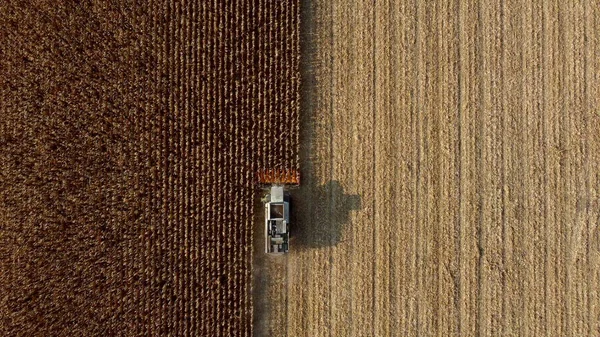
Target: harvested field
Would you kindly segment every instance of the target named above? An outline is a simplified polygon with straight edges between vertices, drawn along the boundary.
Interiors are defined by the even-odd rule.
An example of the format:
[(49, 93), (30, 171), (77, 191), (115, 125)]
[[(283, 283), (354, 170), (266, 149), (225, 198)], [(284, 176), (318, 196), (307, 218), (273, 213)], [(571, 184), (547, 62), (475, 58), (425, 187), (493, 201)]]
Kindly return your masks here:
[(303, 188), (297, 192), (297, 234), (287, 257), (257, 257), (255, 330), (257, 335), (318, 336), (463, 336), (595, 336), (600, 334), (600, 231), (600, 115), (598, 111), (600, 92), (600, 3), (596, 1), (353, 1), (306, 1), (302, 13), (303, 51), (302, 148)]
[(231, 1), (129, 1), (123, 2), (9, 1), (0, 5), (0, 228), (0, 336), (248, 336), (252, 334), (251, 276), (253, 208), (256, 194), (255, 175), (259, 168), (298, 169), (299, 26), (297, 2)]

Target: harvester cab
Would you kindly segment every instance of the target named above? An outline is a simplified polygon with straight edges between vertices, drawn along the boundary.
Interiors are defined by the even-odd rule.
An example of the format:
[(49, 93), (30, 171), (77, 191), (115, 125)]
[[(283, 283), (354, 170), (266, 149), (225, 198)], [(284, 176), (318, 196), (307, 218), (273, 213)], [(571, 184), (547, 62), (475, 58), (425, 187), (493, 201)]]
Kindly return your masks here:
[(299, 185), (299, 174), (295, 171), (283, 171), (270, 170), (258, 172), (258, 182), (263, 188), (267, 189), (267, 193), (262, 200), (264, 204), (265, 214), (265, 252), (273, 254), (281, 254), (289, 252), (290, 204), (290, 196), (286, 188)]

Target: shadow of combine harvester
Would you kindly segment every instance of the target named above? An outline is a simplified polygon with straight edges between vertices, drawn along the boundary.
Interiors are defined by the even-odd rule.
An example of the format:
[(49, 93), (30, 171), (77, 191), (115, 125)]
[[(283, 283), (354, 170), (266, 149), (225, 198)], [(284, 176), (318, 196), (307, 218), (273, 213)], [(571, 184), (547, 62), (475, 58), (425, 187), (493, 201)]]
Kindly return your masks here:
[[(343, 225), (349, 222), (350, 212), (361, 208), (361, 199), (359, 195), (345, 194), (342, 185), (337, 181), (331, 181), (322, 185), (317, 185), (313, 183), (316, 179), (312, 170), (312, 166), (307, 160), (304, 164), (306, 174), (301, 185), (298, 171), (288, 170), (267, 170), (258, 173), (258, 184), (266, 191), (273, 186), (282, 185), (286, 186), (286, 195), (291, 195), (290, 220), (289, 234), (290, 238), (290, 246), (298, 248), (307, 247), (305, 248), (328, 246), (337, 244), (341, 240)], [(260, 212), (259, 222), (264, 222), (264, 207)], [(270, 193), (261, 200), (263, 205), (270, 200)], [(283, 207), (280, 216), (284, 217)], [(274, 206), (270, 206), (271, 212)]]
[(343, 228), (345, 224), (349, 223), (350, 211), (361, 209), (361, 199), (359, 195), (353, 195), (345, 194), (342, 185), (337, 181), (331, 181), (325, 184), (317, 186), (313, 185), (305, 185), (298, 189), (292, 192), (292, 209), (291, 246), (298, 248), (312, 248), (330, 246), (335, 245), (342, 240)]
[(300, 69), (302, 81), (300, 100), (300, 165), (302, 173), (302, 181), (299, 188), (292, 190), (291, 237), (290, 248), (292, 252), (296, 249), (332, 246), (343, 240), (344, 227), (349, 223), (351, 211), (361, 209), (361, 199), (359, 195), (347, 194), (339, 181), (331, 179), (323, 185), (318, 182), (329, 180), (319, 174), (333, 169), (333, 167), (316, 169), (315, 165), (331, 162), (332, 153), (322, 153), (323, 148), (331, 148), (327, 142), (332, 142), (323, 131), (324, 127), (334, 130), (333, 107), (323, 103), (323, 97), (333, 97), (332, 86), (325, 83), (322, 63), (324, 55), (319, 48), (323, 34), (313, 17), (314, 5), (311, 1), (301, 2), (301, 26), (300, 46), (301, 50)]

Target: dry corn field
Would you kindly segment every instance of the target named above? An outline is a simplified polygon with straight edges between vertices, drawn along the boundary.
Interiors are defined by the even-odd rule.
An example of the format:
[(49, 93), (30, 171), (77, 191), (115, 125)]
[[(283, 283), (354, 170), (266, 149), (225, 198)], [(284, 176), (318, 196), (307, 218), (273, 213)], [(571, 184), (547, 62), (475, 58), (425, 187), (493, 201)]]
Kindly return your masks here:
[(596, 1), (531, 1), (509, 0), (457, 1), (336, 1), (314, 0), (302, 4), (302, 44), (301, 163), (304, 186), (296, 193), (297, 233), (286, 258), (257, 257), (255, 273), (255, 331), (265, 336), (600, 336), (600, 232), (600, 190), (600, 3)]
[(251, 278), (253, 207), (256, 197), (255, 174), (261, 168), (298, 169), (299, 8), (296, 1), (184, 1), (7, 1), (0, 4), (0, 336), (252, 336)]

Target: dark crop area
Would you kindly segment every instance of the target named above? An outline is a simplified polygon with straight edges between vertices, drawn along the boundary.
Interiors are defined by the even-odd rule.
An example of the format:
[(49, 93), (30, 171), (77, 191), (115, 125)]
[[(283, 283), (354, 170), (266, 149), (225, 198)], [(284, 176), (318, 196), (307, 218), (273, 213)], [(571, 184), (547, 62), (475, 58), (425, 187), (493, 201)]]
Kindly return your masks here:
[(299, 94), (298, 1), (210, 1), (126, 2), (80, 1), (10, 1), (0, 6), (0, 239), (0, 336), (143, 336), (147, 335), (248, 336), (252, 334), (251, 264), (256, 172), (261, 169), (298, 169)]

